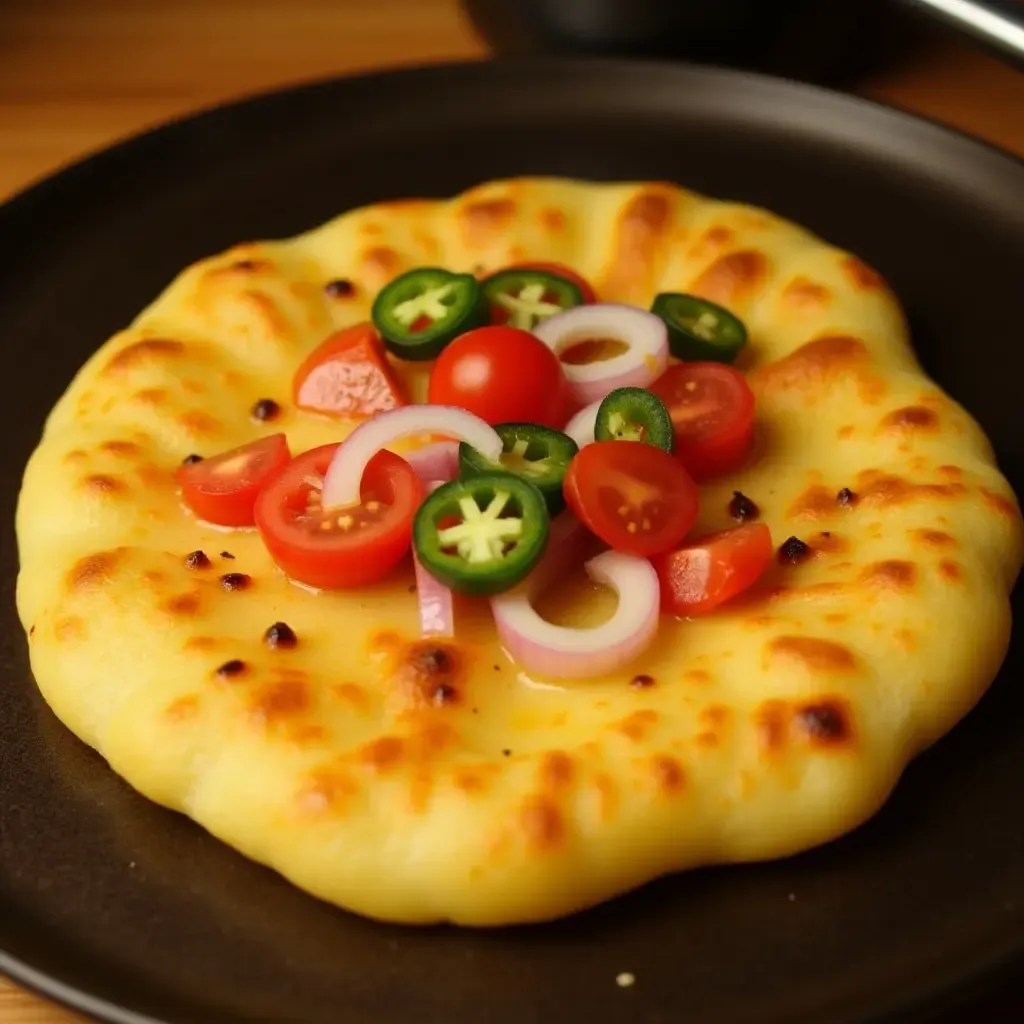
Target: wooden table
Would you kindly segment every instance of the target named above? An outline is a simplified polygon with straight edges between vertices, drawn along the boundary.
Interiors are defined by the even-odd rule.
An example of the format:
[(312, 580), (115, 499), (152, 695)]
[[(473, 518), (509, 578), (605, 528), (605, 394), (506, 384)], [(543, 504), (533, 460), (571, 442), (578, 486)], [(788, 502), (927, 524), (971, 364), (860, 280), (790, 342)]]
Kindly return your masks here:
[[(190, 110), (236, 96), (304, 80), (386, 66), (486, 57), (487, 48), (461, 13), (454, 0), (48, 0), (6, 0), (0, 7), (0, 199), (88, 152)], [(942, 41), (865, 82), (859, 91), (954, 125), (1024, 155), (1024, 76), (966, 45)], [(67, 1024), (78, 1019), (0, 980), (0, 1024)]]

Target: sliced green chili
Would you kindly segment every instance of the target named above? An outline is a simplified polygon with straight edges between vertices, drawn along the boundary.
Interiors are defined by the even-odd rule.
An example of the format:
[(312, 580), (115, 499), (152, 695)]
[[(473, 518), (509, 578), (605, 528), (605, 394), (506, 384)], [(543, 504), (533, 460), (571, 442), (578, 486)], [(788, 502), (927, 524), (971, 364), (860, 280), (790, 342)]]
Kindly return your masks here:
[(440, 268), (426, 267), (407, 272), (386, 285), (378, 294), (372, 308), (371, 318), (389, 350), (402, 359), (413, 361), (424, 361), (436, 358), (447, 344), (463, 333), (489, 322), (489, 309), (476, 278), (470, 274), (454, 274)]
[(668, 331), (671, 354), (677, 358), (688, 361), (712, 361), (731, 364), (747, 342), (747, 331), (743, 322), (726, 309), (698, 297), (677, 293), (660, 293), (654, 301), (650, 310), (665, 322)]
[(568, 279), (547, 271), (528, 268), (517, 268), (497, 272), (483, 281), (482, 288), (491, 308), (499, 313), (498, 321), (523, 330), (532, 330), (539, 322), (566, 309), (584, 304), (585, 298), (579, 286)]
[(573, 439), (559, 431), (531, 423), (507, 423), (497, 425), (495, 429), (503, 441), (503, 451), (497, 462), (491, 462), (476, 449), (464, 442), (460, 445), (459, 454), (460, 477), (467, 479), (503, 471), (525, 478), (542, 493), (551, 517), (561, 512), (565, 505), (562, 486), (569, 464), (578, 452), (578, 446)]
[(417, 511), (413, 524), (413, 543), (421, 564), (433, 576), (454, 591), (475, 596), (488, 596), (508, 590), (523, 580), (543, 555), (549, 535), (549, 518), (543, 497), (537, 488), (523, 478), (507, 473), (494, 472), (467, 480), (456, 480), (443, 485), (431, 493)]
[(596, 415), (594, 435), (596, 441), (642, 441), (671, 453), (674, 445), (674, 427), (667, 408), (660, 398), (648, 390), (634, 387), (625, 387), (611, 391), (601, 402)]

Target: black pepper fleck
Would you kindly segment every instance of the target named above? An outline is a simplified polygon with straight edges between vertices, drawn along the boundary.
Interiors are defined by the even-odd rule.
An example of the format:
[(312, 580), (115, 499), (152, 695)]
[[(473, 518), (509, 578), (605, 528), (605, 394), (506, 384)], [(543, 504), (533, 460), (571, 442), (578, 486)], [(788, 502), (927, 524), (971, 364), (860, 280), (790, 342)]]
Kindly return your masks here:
[(251, 411), (251, 415), (256, 419), (262, 421), (269, 421), (278, 417), (281, 411), (280, 405), (272, 399), (264, 398), (256, 402)]
[(250, 259), (244, 259), (235, 262), (232, 266), (232, 269), (242, 271), (250, 271), (257, 268), (257, 263)]
[(248, 588), (251, 583), (251, 577), (243, 573), (232, 572), (225, 574), (220, 577), (220, 583), (225, 590), (232, 591), (239, 591)]
[(235, 556), (227, 550), (220, 552), (220, 556), (225, 559), (234, 560)]
[(506, 748), (502, 750), (502, 755), (506, 757), (507, 757), (511, 756), (512, 752), (511, 750)]
[(642, 689), (649, 688), (655, 685), (655, 680), (652, 676), (645, 674), (638, 674), (631, 679), (630, 686), (637, 689)]
[(34, 635), (35, 631), (36, 628), (34, 624), (30, 627), (29, 631), (29, 635), (30, 637)]
[(223, 678), (230, 678), (235, 677), (243, 673), (246, 668), (245, 662), (239, 659), (233, 659), (222, 664), (216, 671), (217, 675)]
[(183, 459), (183, 465), (190, 465), (203, 461), (203, 456), (192, 452)]
[(837, 501), (841, 506), (848, 507), (852, 506), (857, 501), (857, 495), (849, 488), (842, 488), (837, 495)]
[(195, 550), (187, 555), (185, 559), (185, 566), (192, 571), (209, 567), (211, 563), (209, 557), (201, 550)]
[(330, 296), (336, 298), (348, 297), (354, 294), (355, 290), (355, 285), (350, 281), (346, 279), (336, 279), (328, 282), (325, 286), (325, 292)]
[(458, 696), (457, 690), (453, 687), (445, 683), (441, 683), (434, 688), (432, 695), (432, 701), (435, 706), (442, 706), (456, 701)]
[(496, 672), (501, 670), (500, 665), (494, 665), (493, 668), (495, 672), (496, 670)]
[(293, 630), (285, 622), (276, 622), (266, 629), (264, 636), (264, 640), (267, 646), (273, 649), (287, 649), (294, 648), (298, 642), (297, 637)]
[(474, 708), (471, 709), (473, 714), (477, 714), (479, 713), (479, 709), (474, 707)]
[(806, 560), (811, 555), (811, 548), (804, 542), (795, 536), (791, 536), (779, 548), (778, 556), (780, 563), (794, 565)]
[(740, 522), (745, 522), (755, 520), (759, 517), (760, 511), (757, 505), (748, 497), (738, 491), (733, 491), (733, 497), (728, 506), (728, 514), (734, 519)]

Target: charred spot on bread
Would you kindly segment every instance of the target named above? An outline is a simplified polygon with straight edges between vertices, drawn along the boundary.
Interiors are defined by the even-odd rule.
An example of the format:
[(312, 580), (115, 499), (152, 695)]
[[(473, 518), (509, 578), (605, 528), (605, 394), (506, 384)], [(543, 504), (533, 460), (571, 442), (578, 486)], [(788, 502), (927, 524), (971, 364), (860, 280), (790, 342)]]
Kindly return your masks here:
[(339, 278), (327, 282), (324, 288), (325, 293), (332, 298), (342, 298), (351, 297), (355, 292), (355, 285), (349, 279)]
[(438, 707), (457, 703), (459, 696), (457, 689), (453, 686), (447, 683), (440, 683), (435, 686), (431, 695), (431, 702)]
[(271, 421), (277, 418), (281, 412), (281, 407), (277, 402), (269, 398), (261, 398), (252, 406), (251, 414), (253, 418), (259, 421)]
[(221, 664), (216, 671), (217, 676), (221, 678), (236, 678), (244, 673), (247, 668), (246, 663), (240, 659), (232, 659)]
[(799, 564), (810, 558), (812, 553), (811, 547), (796, 536), (791, 536), (781, 545), (778, 551), (778, 559), (782, 564), (791, 565)]
[(252, 578), (248, 575), (237, 571), (221, 575), (219, 579), (222, 588), (228, 591), (241, 591), (246, 589), (252, 584)]
[(444, 647), (437, 645), (430, 645), (423, 647), (416, 647), (410, 653), (407, 664), (416, 672), (420, 673), (429, 678), (449, 675), (455, 671), (456, 664), (454, 656)]
[(264, 634), (264, 642), (270, 649), (291, 649), (297, 645), (298, 639), (293, 629), (284, 622), (278, 621), (269, 626)]
[(838, 745), (851, 740), (852, 730), (849, 715), (842, 703), (835, 700), (824, 700), (819, 702), (802, 706), (797, 710), (796, 719), (803, 731), (811, 740), (824, 745)]
[(188, 569), (193, 570), (198, 570), (207, 568), (211, 565), (211, 561), (204, 551), (198, 549), (189, 553), (185, 559), (185, 564)]
[(760, 511), (757, 505), (748, 497), (739, 491), (734, 491), (733, 496), (728, 506), (728, 514), (735, 520), (742, 523), (755, 520), (759, 517)]

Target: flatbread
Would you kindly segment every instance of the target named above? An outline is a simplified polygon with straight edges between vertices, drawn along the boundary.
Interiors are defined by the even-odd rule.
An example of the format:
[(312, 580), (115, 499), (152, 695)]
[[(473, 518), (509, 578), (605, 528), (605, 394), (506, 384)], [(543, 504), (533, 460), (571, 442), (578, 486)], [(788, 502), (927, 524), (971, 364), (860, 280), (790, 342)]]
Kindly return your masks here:
[[(40, 690), (61, 720), (145, 796), (184, 813), (245, 855), (273, 867), (305, 890), (357, 912), (398, 922), (491, 925), (553, 918), (599, 902), (662, 874), (700, 865), (780, 857), (832, 839), (864, 821), (883, 803), (909, 759), (949, 730), (978, 700), (997, 672), (1010, 638), (1009, 593), (1022, 563), (1022, 515), (979, 426), (920, 371), (895, 296), (865, 264), (762, 209), (712, 201), (666, 183), (592, 184), (548, 178), (489, 182), (449, 201), (403, 200), (356, 210), (291, 241), (247, 244), (193, 266), (89, 360), (54, 409), (26, 471), (18, 509), (19, 605)], [(697, 622), (664, 619), (655, 646), (622, 674), (564, 686), (523, 676), (499, 648), (487, 604), (460, 603), (454, 643), (420, 642), (411, 567), (364, 591), (312, 594), (282, 578), (254, 531), (228, 533), (198, 524), (179, 502), (173, 475), (186, 453), (212, 454), (282, 429), (296, 452), (341, 438), (350, 426), (295, 410), (288, 398), (298, 362), (334, 329), (366, 318), (375, 291), (400, 272), (426, 263), (481, 274), (522, 259), (560, 260), (592, 280), (602, 298), (647, 305), (658, 290), (693, 291), (728, 307), (747, 322), (752, 338), (741, 362), (758, 396), (758, 457), (744, 470), (704, 487), (699, 533), (732, 526), (725, 509), (735, 488), (755, 500), (777, 543), (795, 534), (814, 551), (803, 565), (776, 565), (748, 596)], [(608, 597), (570, 583), (547, 607), (560, 621), (587, 622), (608, 613)], [(294, 650), (269, 650), (261, 635), (280, 619), (300, 638)], [(249, 412), (261, 397), (281, 403), (281, 419), (261, 424)], [(426, 368), (402, 367), (410, 388), (422, 396)], [(219, 580), (227, 572), (248, 575), (249, 587), (229, 591)], [(211, 567), (190, 571), (184, 555), (201, 548)], [(246, 669), (226, 678), (216, 670), (233, 659)], [(324, 291), (339, 278), (355, 286)]]

